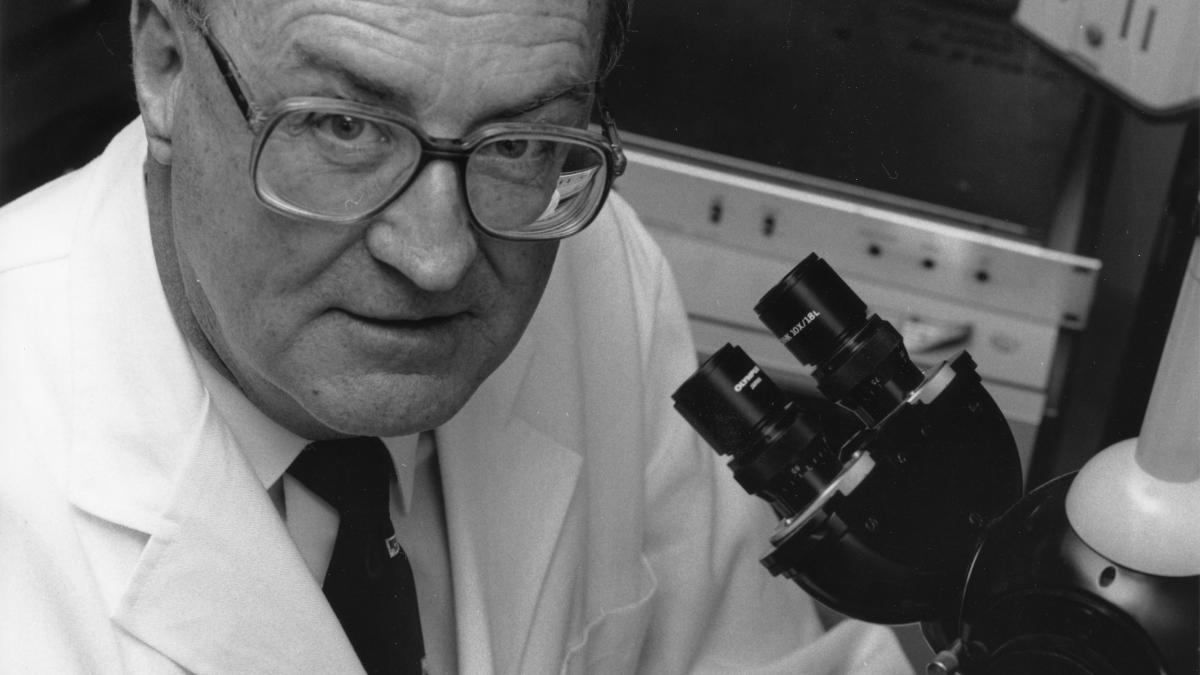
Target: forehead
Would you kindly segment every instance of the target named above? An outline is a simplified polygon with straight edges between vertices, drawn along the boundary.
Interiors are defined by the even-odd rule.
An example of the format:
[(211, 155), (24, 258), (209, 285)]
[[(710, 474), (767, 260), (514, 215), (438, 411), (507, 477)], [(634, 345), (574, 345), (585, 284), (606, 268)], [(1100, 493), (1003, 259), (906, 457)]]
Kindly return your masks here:
[(269, 79), (265, 86), (287, 93), (287, 88), (330, 83), (374, 90), (371, 97), (391, 97), (417, 117), (455, 110), (462, 115), (484, 115), (487, 109), (519, 104), (553, 90), (591, 81), (595, 76), (603, 22), (603, 2), (596, 0), (257, 0), (250, 2), (225, 0), (216, 6), (212, 21), (224, 35), (234, 35), (230, 51), (251, 56), (253, 62), (243, 67)]

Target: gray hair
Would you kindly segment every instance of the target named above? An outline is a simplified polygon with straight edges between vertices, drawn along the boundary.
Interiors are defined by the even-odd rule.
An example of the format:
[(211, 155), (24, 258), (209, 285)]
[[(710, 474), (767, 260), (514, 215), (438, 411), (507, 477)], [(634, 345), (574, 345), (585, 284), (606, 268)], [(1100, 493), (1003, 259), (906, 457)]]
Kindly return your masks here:
[[(606, 14), (604, 23), (597, 81), (602, 82), (614, 70), (628, 38), (630, 20), (632, 15), (633, 0), (603, 0), (606, 4)], [(208, 0), (172, 0), (184, 13), (189, 21), (197, 25), (206, 25), (209, 13)]]

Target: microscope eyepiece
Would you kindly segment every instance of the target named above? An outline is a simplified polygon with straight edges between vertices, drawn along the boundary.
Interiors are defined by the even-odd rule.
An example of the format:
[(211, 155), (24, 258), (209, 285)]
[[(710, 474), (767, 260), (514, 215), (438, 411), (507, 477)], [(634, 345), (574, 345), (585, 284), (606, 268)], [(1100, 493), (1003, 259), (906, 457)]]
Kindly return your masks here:
[(754, 308), (760, 319), (802, 364), (814, 366), (813, 375), (821, 392), (830, 399), (853, 411), (869, 426), (876, 424), (894, 410), (923, 380), (923, 373), (911, 362), (900, 335), (891, 324), (873, 314), (868, 318), (865, 304), (827, 263), (815, 254), (810, 254), (760, 300)]
[(812, 253), (792, 269), (790, 273), (763, 296), (753, 309), (760, 319), (802, 364), (819, 367), (836, 353), (848, 339), (860, 330), (867, 322), (866, 305), (833, 270), (823, 259)]
[(727, 344), (704, 362), (697, 372), (682, 384), (672, 396), (676, 408), (683, 416), (718, 453), (725, 455), (738, 455), (751, 449), (770, 437), (773, 428), (777, 426), (789, 400), (742, 349)]
[(802, 511), (836, 474), (838, 466), (825, 438), (798, 408), (740, 348), (726, 344), (704, 363), (672, 396), (677, 411), (719, 454), (731, 456), (729, 463), (735, 478), (747, 492), (769, 501), (780, 516), (786, 517)]

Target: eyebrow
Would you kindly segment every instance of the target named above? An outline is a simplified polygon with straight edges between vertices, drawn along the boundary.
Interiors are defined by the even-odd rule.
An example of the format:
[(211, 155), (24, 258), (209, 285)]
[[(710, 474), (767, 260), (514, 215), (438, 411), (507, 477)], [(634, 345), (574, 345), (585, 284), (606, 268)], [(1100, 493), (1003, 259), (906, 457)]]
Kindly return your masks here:
[(577, 103), (582, 105), (587, 103), (592, 94), (594, 86), (594, 81), (584, 81), (549, 88), (547, 92), (532, 99), (527, 104), (504, 108), (491, 112), (491, 117), (507, 119), (514, 118), (538, 109), (560, 100)]
[[(407, 113), (414, 108), (411, 96), (392, 85), (347, 68), (343, 63), (325, 54), (308, 48), (304, 45), (295, 45), (293, 49), (301, 65), (325, 72), (341, 80), (375, 102), (389, 102), (397, 104)], [(533, 97), (524, 103), (503, 106), (487, 112), (485, 116), (490, 119), (512, 119), (539, 109), (559, 100), (586, 104), (594, 89), (596, 80), (574, 81), (560, 81), (553, 82), (540, 94)]]
[(340, 79), (355, 89), (378, 101), (398, 101), (406, 105), (411, 104), (410, 97), (388, 84), (347, 68), (343, 63), (320, 52), (314, 51), (301, 44), (293, 47), (300, 65), (323, 71)]

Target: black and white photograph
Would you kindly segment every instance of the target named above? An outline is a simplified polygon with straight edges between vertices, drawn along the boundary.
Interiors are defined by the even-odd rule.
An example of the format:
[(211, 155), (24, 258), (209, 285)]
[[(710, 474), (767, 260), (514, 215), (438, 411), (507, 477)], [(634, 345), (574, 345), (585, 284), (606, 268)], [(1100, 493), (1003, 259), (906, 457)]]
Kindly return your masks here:
[(4, 0), (0, 7), (0, 675), (360, 674), (384, 675), (1200, 675), (1200, 0)]

